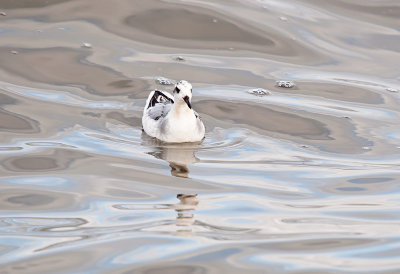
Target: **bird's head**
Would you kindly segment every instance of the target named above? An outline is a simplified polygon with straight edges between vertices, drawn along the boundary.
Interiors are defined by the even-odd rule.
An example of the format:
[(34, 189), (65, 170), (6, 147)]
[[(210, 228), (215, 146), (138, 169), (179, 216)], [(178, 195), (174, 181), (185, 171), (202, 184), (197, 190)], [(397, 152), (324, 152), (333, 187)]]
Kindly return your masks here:
[(175, 86), (175, 88), (173, 92), (174, 96), (174, 101), (177, 103), (186, 103), (189, 108), (191, 109), (192, 108), (191, 104), (192, 92), (192, 85), (188, 82), (184, 80), (180, 80)]

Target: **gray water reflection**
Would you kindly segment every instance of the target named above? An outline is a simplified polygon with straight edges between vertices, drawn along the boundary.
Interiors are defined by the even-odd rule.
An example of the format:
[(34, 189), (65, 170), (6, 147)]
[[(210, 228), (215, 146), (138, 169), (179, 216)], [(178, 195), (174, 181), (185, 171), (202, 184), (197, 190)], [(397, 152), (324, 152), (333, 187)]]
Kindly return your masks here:
[[(149, 136), (143, 132), (142, 137), (143, 142), (142, 145), (149, 146), (154, 150), (148, 153), (157, 158), (167, 161), (171, 169), (171, 175), (176, 177), (189, 178), (189, 166), (200, 161), (195, 155), (195, 152), (201, 148), (201, 143), (167, 144)], [(190, 194), (180, 193), (176, 195), (180, 202), (176, 204), (167, 206), (174, 209), (177, 213), (176, 223), (178, 235), (183, 236), (189, 233), (188, 235), (192, 235), (191, 225), (193, 225), (195, 221), (195, 214), (191, 211), (195, 210), (199, 202), (196, 194)]]
[[(89, 1), (4, 1), (0, 4), (0, 52), (0, 273), (46, 272), (177, 273), (263, 273), (267, 272), (324, 273), (350, 272), (399, 273), (399, 221), (400, 108), (398, 62), (400, 56), (398, 22), (400, 7), (398, 1), (265, 1), (261, 0), (231, 1), (147, 1), (109, 0)], [(193, 82), (194, 90), (193, 105), (207, 125), (206, 137), (201, 144), (162, 144), (141, 134), (141, 114), (149, 91), (156, 88), (172, 91), (173, 85), (160, 85), (159, 77)], [(246, 92), (255, 88), (270, 90), (270, 96), (257, 97)], [(275, 83), (280, 80), (295, 82), (293, 88), (280, 88)]]
[(148, 153), (151, 155), (159, 159), (166, 160), (171, 168), (171, 175), (179, 177), (189, 178), (189, 170), (188, 165), (196, 163), (200, 161), (195, 155), (197, 150), (201, 149), (201, 143), (168, 144), (160, 141), (147, 135), (144, 131), (142, 134), (142, 145), (150, 147), (153, 151)]

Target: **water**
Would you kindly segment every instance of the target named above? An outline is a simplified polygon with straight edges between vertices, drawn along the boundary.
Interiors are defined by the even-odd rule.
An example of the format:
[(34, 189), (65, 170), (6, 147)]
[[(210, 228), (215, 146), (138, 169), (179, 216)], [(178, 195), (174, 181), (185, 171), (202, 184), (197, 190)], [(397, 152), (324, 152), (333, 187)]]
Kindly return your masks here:
[[(294, 1), (151, 1), (11, 1), (3, 0), (0, 6), (0, 42), (0, 273), (81, 273), (94, 272), (117, 273), (271, 273), (400, 272), (400, 170), (400, 127), (399, 88), (400, 37), (399, 32), (400, 5), (397, 1), (316, 1), (312, 0)], [(141, 129), (142, 109), (149, 91), (156, 88), (172, 91), (173, 85), (164, 85), (155, 79), (189, 80), (194, 86), (193, 105), (206, 124), (206, 139), (200, 144), (165, 145), (145, 136)], [(271, 91), (269, 96), (255, 96), (247, 91), (255, 89)], [(290, 88), (277, 87), (277, 80), (296, 84)]]

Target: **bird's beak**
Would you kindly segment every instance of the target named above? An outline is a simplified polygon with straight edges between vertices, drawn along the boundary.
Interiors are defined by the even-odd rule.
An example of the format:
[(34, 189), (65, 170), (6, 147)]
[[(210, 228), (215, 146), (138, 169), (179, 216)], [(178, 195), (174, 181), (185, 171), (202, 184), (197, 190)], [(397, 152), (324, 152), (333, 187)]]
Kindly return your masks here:
[(186, 95), (183, 99), (186, 103), (190, 109), (192, 108), (189, 97), (187, 96)]

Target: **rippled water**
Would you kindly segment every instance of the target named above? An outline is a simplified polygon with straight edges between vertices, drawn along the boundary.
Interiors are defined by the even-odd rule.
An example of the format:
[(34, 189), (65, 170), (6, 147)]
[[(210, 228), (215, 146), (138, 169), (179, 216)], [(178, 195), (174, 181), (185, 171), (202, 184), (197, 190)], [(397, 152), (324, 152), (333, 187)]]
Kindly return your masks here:
[[(400, 272), (400, 69), (400, 3), (396, 1), (311, 0), (183, 1), (174, 0), (20, 1), (0, 0), (0, 17), (0, 273), (32, 272), (193, 273), (250, 273), (390, 272)], [(143, 135), (141, 128), (141, 115), (147, 94), (155, 87), (171, 91), (173, 82), (184, 78), (194, 85), (194, 106), (206, 124), (206, 137), (202, 144), (163, 144)], [(287, 89), (276, 81), (291, 81), (295, 85)]]

